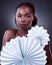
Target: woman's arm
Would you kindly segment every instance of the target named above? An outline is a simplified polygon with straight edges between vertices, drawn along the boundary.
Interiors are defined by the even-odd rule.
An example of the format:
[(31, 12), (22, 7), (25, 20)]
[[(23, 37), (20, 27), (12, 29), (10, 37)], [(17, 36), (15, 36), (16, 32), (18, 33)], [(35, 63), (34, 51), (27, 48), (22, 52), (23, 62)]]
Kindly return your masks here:
[[(9, 42), (11, 38), (15, 38), (15, 30), (6, 30), (4, 34), (2, 42), (2, 46), (3, 46), (7, 43), (5, 42)], [(1, 64), (0, 63), (0, 65), (1, 65)]]
[(50, 48), (50, 44), (48, 43), (49, 44), (45, 46), (45, 49), (47, 57), (47, 64), (45, 65), (52, 65), (52, 57)]

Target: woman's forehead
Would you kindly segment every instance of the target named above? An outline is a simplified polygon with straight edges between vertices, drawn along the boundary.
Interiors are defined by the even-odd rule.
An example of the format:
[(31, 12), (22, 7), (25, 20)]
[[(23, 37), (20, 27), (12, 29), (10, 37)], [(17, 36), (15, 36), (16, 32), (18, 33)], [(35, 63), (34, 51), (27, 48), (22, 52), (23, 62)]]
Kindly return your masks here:
[(18, 8), (16, 13), (19, 14), (20, 13), (21, 14), (30, 13), (28, 14), (32, 13), (30, 8), (25, 6), (20, 7)]

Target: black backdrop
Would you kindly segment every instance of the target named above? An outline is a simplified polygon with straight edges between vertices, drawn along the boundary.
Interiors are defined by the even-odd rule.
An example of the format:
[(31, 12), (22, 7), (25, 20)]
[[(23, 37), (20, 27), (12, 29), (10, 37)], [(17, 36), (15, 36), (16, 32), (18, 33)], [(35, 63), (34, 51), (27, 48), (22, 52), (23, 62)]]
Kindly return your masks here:
[(47, 28), (49, 35), (50, 33), (50, 46), (52, 51), (52, 0), (0, 0), (0, 48), (1, 50), (1, 45), (4, 32), (8, 29), (12, 29), (10, 28), (14, 29), (17, 28), (15, 24), (15, 10), (17, 5), (22, 2), (32, 2), (35, 6), (36, 10), (36, 14), (35, 15), (37, 16), (38, 20), (38, 24), (39, 26), (43, 25), (46, 30)]

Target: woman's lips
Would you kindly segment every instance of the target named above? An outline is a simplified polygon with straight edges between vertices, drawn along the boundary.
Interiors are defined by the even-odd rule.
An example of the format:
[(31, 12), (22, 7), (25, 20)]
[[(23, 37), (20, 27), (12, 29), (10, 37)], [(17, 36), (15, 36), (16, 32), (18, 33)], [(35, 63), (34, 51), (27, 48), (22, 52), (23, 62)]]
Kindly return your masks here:
[(21, 24), (21, 26), (27, 26), (25, 24)]
[(21, 28), (27, 29), (26, 28), (27, 25), (23, 24), (22, 24), (21, 23)]

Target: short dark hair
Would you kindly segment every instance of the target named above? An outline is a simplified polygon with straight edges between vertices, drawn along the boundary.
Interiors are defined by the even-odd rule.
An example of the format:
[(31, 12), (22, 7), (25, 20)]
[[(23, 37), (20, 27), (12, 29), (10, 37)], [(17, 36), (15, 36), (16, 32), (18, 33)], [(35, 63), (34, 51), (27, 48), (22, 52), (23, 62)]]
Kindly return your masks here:
[[(35, 6), (32, 3), (29, 2), (23, 2), (23, 3), (21, 3), (16, 7), (16, 12), (18, 8), (22, 7), (23, 6), (29, 7), (31, 10), (32, 12), (34, 17), (34, 19), (32, 23), (32, 26), (35, 26), (37, 24), (37, 17), (36, 16), (34, 16), (35, 13)], [(16, 21), (16, 20), (15, 21)], [(16, 23), (16, 22), (15, 22)]]

